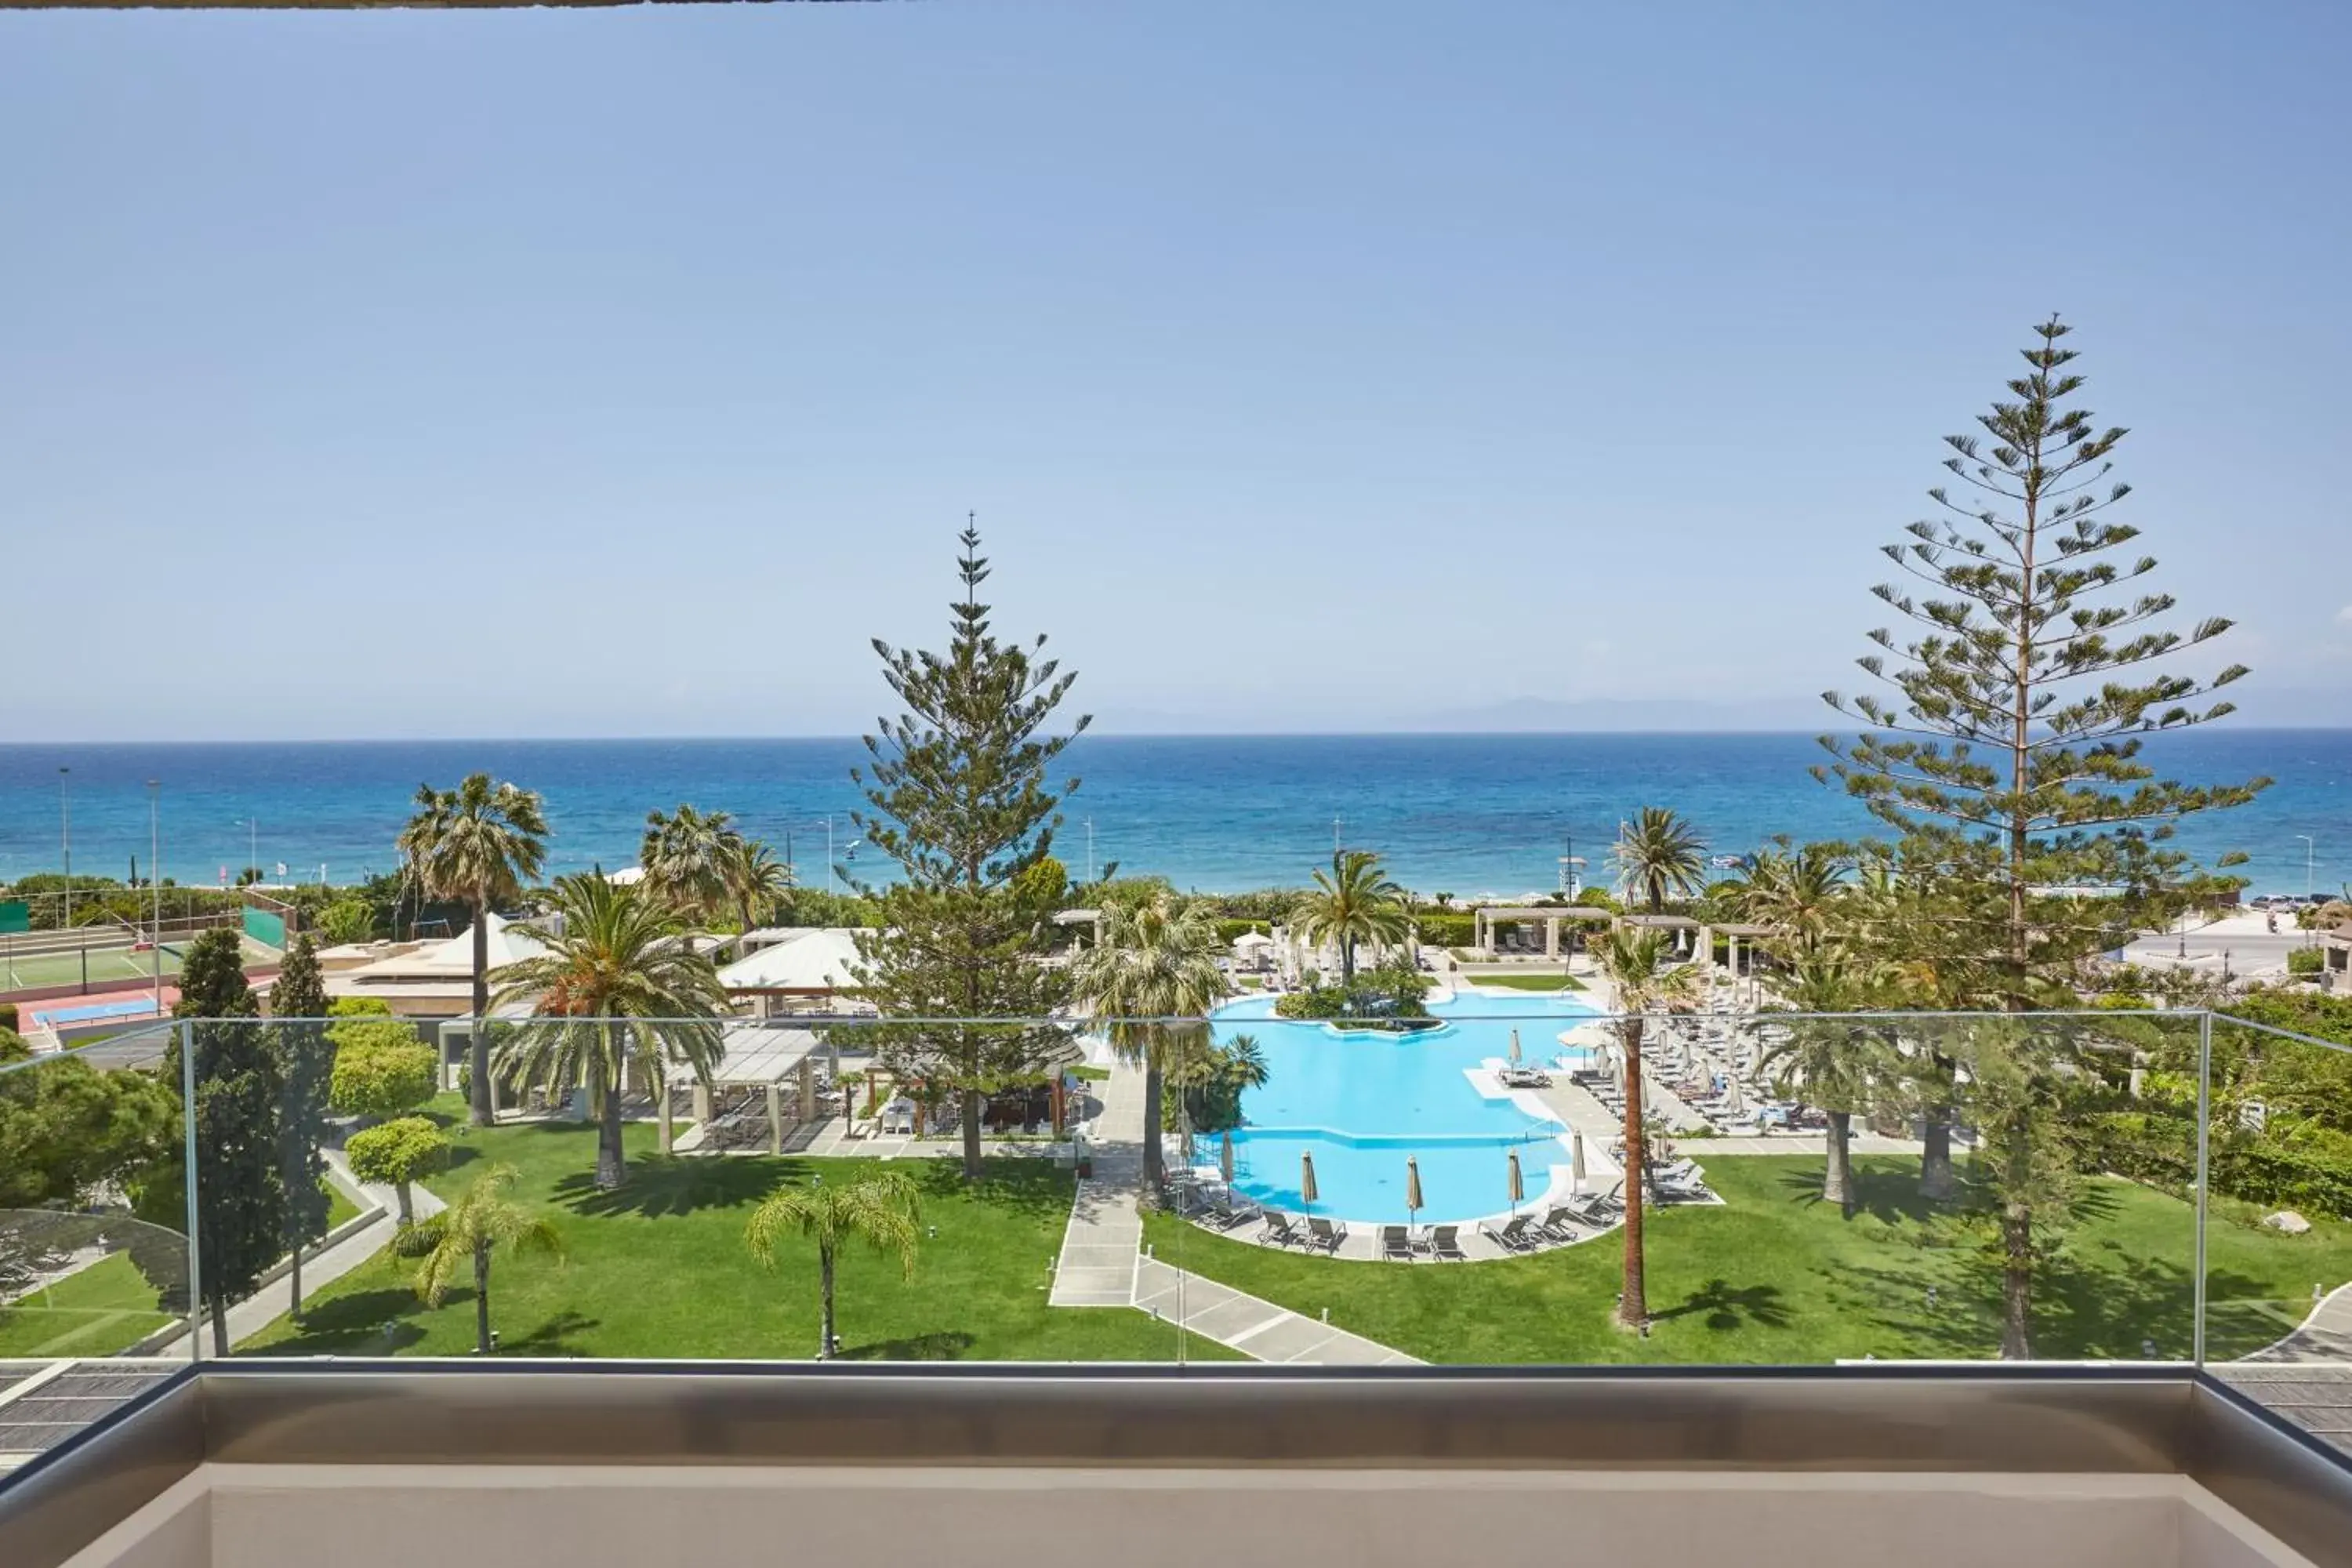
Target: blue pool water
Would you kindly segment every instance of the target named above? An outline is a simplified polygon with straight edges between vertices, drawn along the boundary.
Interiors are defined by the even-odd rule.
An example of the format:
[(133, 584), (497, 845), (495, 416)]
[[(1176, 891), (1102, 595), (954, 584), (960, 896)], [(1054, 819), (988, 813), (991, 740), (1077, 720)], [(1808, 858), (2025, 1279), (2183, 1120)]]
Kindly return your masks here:
[[(1507, 1058), (1509, 1034), (1517, 1027), (1528, 1063), (1549, 1065), (1560, 1054), (1557, 1035), (1594, 1010), (1567, 999), (1538, 995), (1465, 995), (1431, 1005), (1446, 1027), (1407, 1036), (1373, 1032), (1339, 1033), (1321, 1024), (1278, 1020), (1270, 998), (1245, 998), (1216, 1011), (1214, 1035), (1221, 1043), (1244, 1033), (1255, 1037), (1268, 1065), (1269, 1082), (1244, 1096), (1244, 1127), (1234, 1134), (1234, 1187), (1265, 1205), (1360, 1224), (1468, 1222), (1508, 1212), (1507, 1157), (1519, 1153), (1528, 1207), (1543, 1203), (1558, 1165), (1564, 1172), (1570, 1157), (1559, 1121), (1530, 1113), (1531, 1099), (1486, 1098), (1466, 1076), (1468, 1069)], [(1410, 1214), (1405, 1204), (1408, 1157), (1417, 1161), (1425, 1206)], [(1312, 1153), (1319, 1196), (1311, 1205), (1301, 1203), (1301, 1154)], [(1217, 1160), (1216, 1140), (1203, 1139), (1195, 1155), (1205, 1165)]]

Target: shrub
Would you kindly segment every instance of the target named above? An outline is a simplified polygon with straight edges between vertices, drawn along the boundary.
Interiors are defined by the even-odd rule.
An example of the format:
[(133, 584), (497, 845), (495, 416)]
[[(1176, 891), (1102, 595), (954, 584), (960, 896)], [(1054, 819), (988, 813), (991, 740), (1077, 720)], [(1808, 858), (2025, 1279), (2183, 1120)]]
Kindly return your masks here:
[(410, 1184), (446, 1167), (451, 1142), (440, 1127), (425, 1118), (411, 1116), (393, 1121), (352, 1135), (345, 1149), (353, 1174), (365, 1183), (394, 1185), (397, 1194), (399, 1221), (404, 1227), (413, 1222)]
[(1414, 916), (1420, 941), (1426, 945), (1452, 948), (1470, 946), (1475, 937), (1475, 917), (1471, 914), (1423, 910)]
[[(2269, 1139), (2241, 1133), (2222, 1134), (2219, 1125), (2209, 1152), (2214, 1193), (2267, 1207), (2286, 1206), (2326, 1215), (2352, 1218), (2352, 1160), (2287, 1147)], [(2087, 1164), (2184, 1197), (2189, 1196), (2194, 1178), (2195, 1124), (2192, 1118), (2115, 1111), (2088, 1119), (2084, 1143)]]
[(423, 1104), (434, 1094), (436, 1058), (433, 1048), (420, 1042), (405, 1026), (361, 1026), (375, 1029), (396, 1028), (399, 1037), (384, 1035), (339, 1042), (330, 1082), (330, 1104), (340, 1113), (373, 1119), (394, 1117)]
[(19, 1028), (19, 1016), (16, 1005), (13, 1003), (0, 1003), (0, 1030), (14, 1034)]
[(317, 921), (319, 931), (329, 942), (338, 944), (365, 942), (373, 936), (375, 928), (374, 910), (365, 900), (355, 898), (343, 898), (327, 905), (320, 912)]
[(2306, 976), (2319, 974), (2326, 965), (2322, 949), (2306, 947), (2289, 950), (2287, 956), (2287, 971), (2290, 975)]
[(338, 1018), (388, 1017), (392, 1016), (388, 1003), (377, 997), (347, 996), (331, 999), (328, 1009), (329, 1016)]

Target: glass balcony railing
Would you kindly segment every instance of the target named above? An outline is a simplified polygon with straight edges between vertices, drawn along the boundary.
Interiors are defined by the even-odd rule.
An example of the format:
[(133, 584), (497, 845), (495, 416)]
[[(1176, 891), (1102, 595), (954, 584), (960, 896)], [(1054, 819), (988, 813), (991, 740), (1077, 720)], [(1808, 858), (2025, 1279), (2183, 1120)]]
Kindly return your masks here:
[(475, 1115), (476, 1029), (387, 1018), (184, 1020), (0, 1069), (7, 1210), (0, 1259), (0, 1358), (396, 1355), (1087, 1363), (1788, 1364), (2008, 1360), (2197, 1363), (2325, 1430), (2320, 1383), (2352, 1374), (2352, 1051), (2224, 1015), (2179, 1011), (1812, 1016), (1708, 1006), (1636, 1020), (1598, 1015), (1570, 994), (1464, 994), (1423, 1018), (1292, 1019), (1255, 997), (1201, 1020), (892, 1020), (815, 1014), (706, 1021), (500, 1018), (479, 1030), (493, 1115)]

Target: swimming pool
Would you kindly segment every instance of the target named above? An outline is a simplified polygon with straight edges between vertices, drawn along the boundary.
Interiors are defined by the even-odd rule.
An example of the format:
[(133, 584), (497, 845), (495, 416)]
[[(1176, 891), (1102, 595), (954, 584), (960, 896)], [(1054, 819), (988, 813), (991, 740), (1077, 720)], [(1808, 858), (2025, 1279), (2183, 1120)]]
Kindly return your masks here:
[[(1221, 1044), (1244, 1033), (1255, 1038), (1268, 1068), (1268, 1082), (1244, 1096), (1244, 1127), (1234, 1133), (1234, 1187), (1264, 1205), (1355, 1223), (1465, 1223), (1508, 1213), (1507, 1156), (1519, 1155), (1528, 1209), (1543, 1204), (1555, 1181), (1565, 1194), (1570, 1157), (1564, 1126), (1533, 1096), (1473, 1081), (1473, 1071), (1507, 1059), (1509, 1035), (1517, 1028), (1526, 1062), (1549, 1066), (1560, 1053), (1557, 1034), (1595, 1011), (1570, 999), (1538, 995), (1462, 994), (1430, 1005), (1445, 1027), (1406, 1035), (1335, 1029), (1324, 1024), (1276, 1018), (1271, 997), (1247, 997), (1213, 1014), (1213, 1036)], [(1417, 1162), (1425, 1205), (1409, 1213), (1405, 1202), (1408, 1157)], [(1301, 1201), (1301, 1155), (1312, 1153), (1318, 1196), (1311, 1205)], [(1202, 1164), (1217, 1160), (1217, 1140), (1203, 1138), (1195, 1152)]]

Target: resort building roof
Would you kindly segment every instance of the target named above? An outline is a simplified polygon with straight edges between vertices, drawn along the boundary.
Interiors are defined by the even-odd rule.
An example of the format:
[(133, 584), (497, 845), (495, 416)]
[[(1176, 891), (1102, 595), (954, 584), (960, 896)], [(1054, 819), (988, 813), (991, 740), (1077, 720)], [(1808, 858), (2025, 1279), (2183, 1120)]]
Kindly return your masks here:
[(774, 928), (751, 933), (755, 939), (776, 939), (719, 970), (719, 982), (731, 993), (820, 995), (854, 988), (859, 931), (853, 928)]

